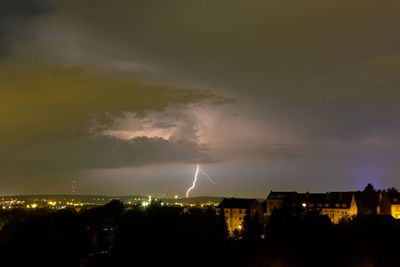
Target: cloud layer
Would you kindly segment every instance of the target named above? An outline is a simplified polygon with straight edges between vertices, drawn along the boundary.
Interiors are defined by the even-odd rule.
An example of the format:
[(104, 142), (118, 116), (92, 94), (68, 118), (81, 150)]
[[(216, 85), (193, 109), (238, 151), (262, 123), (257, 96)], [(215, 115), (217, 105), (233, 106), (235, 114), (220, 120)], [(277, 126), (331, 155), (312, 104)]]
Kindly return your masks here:
[[(256, 0), (152, 1), (97, 0), (77, 1), (28, 0), (17, 2), (6, 0), (0, 12), (0, 106), (3, 115), (0, 119), (0, 158), (4, 169), (23, 167), (29, 169), (75, 170), (140, 166), (163, 163), (212, 162), (222, 170), (228, 164), (232, 172), (224, 175), (226, 179), (239, 173), (230, 164), (239, 164), (255, 181), (252, 193), (259, 192), (259, 180), (271, 180), (281, 176), (281, 187), (291, 184), (302, 184), (305, 178), (320, 191), (323, 185), (336, 186), (326, 175), (338, 176), (350, 186), (368, 176), (380, 177), (382, 184), (395, 185), (400, 133), (399, 109), (400, 59), (400, 36), (398, 32), (400, 2), (388, 0), (378, 4), (374, 1), (295, 1)], [(240, 185), (243, 178), (231, 178)], [(236, 102), (228, 102), (226, 98), (234, 98)]]
[[(1, 165), (5, 168), (13, 167), (52, 169), (115, 168), (123, 166), (131, 166), (164, 162), (191, 162), (208, 159), (202, 154), (202, 149), (193, 137), (183, 136), (174, 139), (158, 135), (149, 136), (145, 133), (122, 139), (103, 134), (99, 126), (103, 129), (111, 129), (116, 122), (112, 116), (121, 116), (128, 111), (132, 114), (141, 114), (142, 119), (147, 120), (146, 112), (157, 112), (162, 115), (164, 110), (172, 106), (178, 111), (191, 103), (207, 103), (224, 99), (205, 90), (179, 89), (160, 85), (144, 84), (89, 74), (78, 68), (67, 69), (61, 68), (16, 66), (6, 65), (0, 71), (5, 75), (0, 78), (0, 103), (3, 115), (0, 121), (0, 129)], [(162, 128), (168, 127), (160, 121), (153, 127)]]

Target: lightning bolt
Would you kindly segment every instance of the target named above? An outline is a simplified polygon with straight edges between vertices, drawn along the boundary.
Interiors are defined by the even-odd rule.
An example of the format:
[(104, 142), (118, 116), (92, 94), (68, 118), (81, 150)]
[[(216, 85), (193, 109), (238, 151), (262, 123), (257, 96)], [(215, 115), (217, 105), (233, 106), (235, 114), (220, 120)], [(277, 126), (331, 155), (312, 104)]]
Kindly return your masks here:
[(193, 183), (191, 187), (187, 190), (186, 194), (186, 198), (188, 198), (190, 191), (195, 188), (198, 177), (199, 172), (200, 172), (205, 176), (206, 176), (209, 181), (214, 184), (216, 183), (205, 171), (200, 168), (199, 164), (197, 164), (196, 169), (196, 170)]
[(191, 187), (187, 190), (186, 194), (186, 198), (188, 198), (190, 191), (194, 188), (195, 188), (197, 180), (197, 178), (200, 168), (198, 163), (196, 169), (196, 170), (193, 183)]
[(206, 176), (207, 178), (211, 183), (216, 184), (216, 183), (203, 169), (199, 168), (200, 172)]

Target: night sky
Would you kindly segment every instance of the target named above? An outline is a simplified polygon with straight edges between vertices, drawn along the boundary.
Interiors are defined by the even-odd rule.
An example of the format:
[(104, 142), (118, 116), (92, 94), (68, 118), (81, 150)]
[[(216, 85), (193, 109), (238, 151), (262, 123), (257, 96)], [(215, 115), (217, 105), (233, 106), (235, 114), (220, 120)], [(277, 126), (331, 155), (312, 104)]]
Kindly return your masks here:
[(0, 7), (0, 194), (71, 193), (71, 180), (76, 180), (79, 194), (150, 194), (158, 196), (175, 195), (183, 196), (191, 184), (197, 163), (215, 180), (215, 185), (200, 176), (197, 187), (190, 193), (194, 196), (266, 197), (270, 190), (292, 190), (318, 192), (361, 189), (370, 182), (379, 188), (400, 187), (400, 33), (400, 1), (285, 0), (165, 0), (143, 1), (103, 0), (67, 1), (45, 0), (1, 0)]

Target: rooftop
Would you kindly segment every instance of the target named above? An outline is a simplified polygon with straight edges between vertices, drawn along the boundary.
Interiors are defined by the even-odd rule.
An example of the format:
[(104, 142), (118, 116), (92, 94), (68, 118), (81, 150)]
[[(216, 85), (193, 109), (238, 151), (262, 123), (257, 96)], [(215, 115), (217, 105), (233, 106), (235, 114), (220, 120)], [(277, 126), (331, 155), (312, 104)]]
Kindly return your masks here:
[(216, 207), (219, 208), (235, 208), (246, 209), (250, 207), (253, 203), (257, 203), (259, 202), (255, 199), (246, 199), (228, 198), (224, 198), (221, 203)]

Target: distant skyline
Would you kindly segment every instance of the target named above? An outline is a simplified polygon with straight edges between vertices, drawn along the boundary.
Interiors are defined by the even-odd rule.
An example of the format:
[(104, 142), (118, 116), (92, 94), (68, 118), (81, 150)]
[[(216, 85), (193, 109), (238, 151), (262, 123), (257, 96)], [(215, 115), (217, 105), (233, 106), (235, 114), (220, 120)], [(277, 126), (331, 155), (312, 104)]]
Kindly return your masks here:
[(0, 194), (69, 194), (72, 180), (76, 180), (79, 194), (105, 194), (109, 195), (142, 194), (162, 195), (165, 190), (183, 196), (191, 185), (197, 162), (216, 181), (215, 185), (202, 178), (191, 192), (192, 196), (214, 196), (265, 197), (270, 190), (323, 192), (330, 191), (361, 190), (370, 182), (377, 188), (400, 187), (400, 104), (400, 68), (399, 1), (297, 1), (251, 0), (154, 1), (92, 0), (83, 1), (25, 0), (4, 0), (0, 13)]

